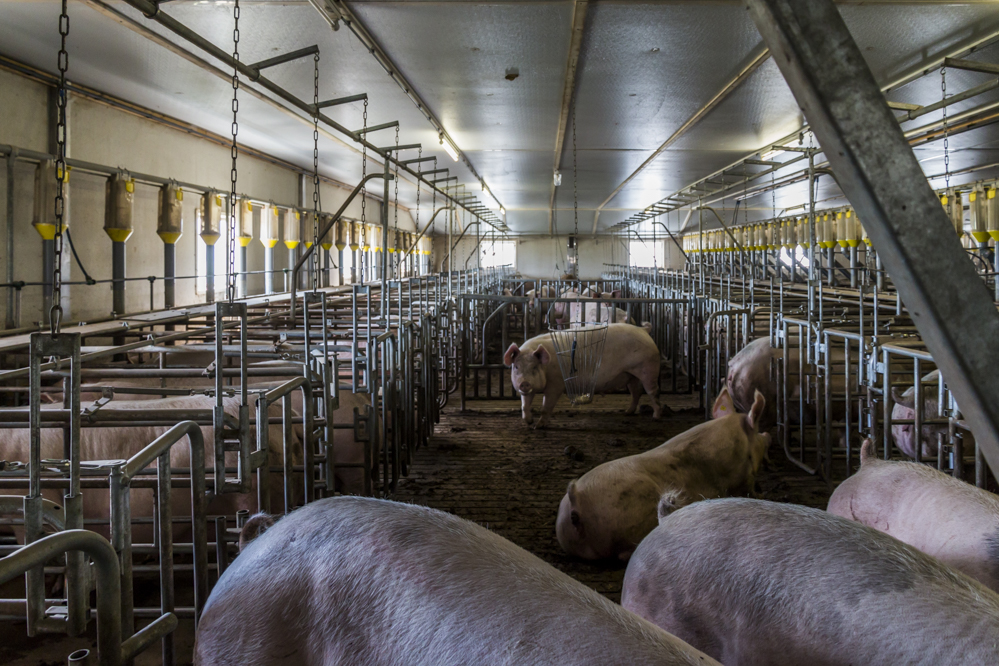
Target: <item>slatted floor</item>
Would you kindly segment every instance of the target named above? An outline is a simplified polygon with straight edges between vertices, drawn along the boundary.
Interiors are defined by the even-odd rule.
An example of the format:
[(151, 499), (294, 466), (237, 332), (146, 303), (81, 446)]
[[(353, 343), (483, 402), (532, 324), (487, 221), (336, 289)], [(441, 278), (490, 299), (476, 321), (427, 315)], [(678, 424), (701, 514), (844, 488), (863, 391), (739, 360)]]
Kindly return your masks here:
[[(647, 450), (703, 421), (702, 411), (696, 408), (696, 398), (688, 396), (666, 396), (675, 413), (658, 422), (651, 419), (651, 408), (643, 405), (642, 414), (631, 416), (623, 414), (628, 396), (604, 396), (587, 408), (569, 408), (565, 397), (547, 430), (532, 430), (521, 421), (518, 401), (471, 401), (465, 414), (449, 405), (429, 446), (416, 454), (408, 477), (400, 482), (395, 499), (448, 511), (483, 525), (524, 548), (615, 601), (619, 601), (625, 565), (587, 562), (565, 556), (556, 541), (554, 528), (558, 507), (568, 482), (603, 462)], [(822, 480), (809, 476), (787, 461), (775, 446), (771, 451), (772, 462), (758, 481), (764, 499), (793, 502), (824, 508), (830, 492)], [(569, 446), (583, 455), (580, 462), (565, 453)]]

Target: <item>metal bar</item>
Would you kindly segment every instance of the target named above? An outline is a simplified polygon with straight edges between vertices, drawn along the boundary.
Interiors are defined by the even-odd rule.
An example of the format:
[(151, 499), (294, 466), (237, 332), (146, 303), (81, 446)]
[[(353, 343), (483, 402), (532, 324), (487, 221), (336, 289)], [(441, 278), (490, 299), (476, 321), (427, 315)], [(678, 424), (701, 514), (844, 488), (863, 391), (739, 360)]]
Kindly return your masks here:
[[(430, 156), (428, 157), (421, 157), (403, 161), (402, 164), (406, 165), (423, 162), (434, 161), (438, 159), (436, 156)], [(421, 175), (425, 175), (429, 173), (435, 173), (432, 171), (425, 171), (421, 173), (420, 171)], [(445, 171), (448, 169), (441, 169), (440, 171)]]
[(831, 0), (749, 0), (749, 10), (766, 42), (780, 55), (775, 59), (829, 158), (841, 189), (853, 203), (928, 348), (966, 414), (982, 450), (993, 469), (999, 469), (999, 377), (991, 370), (999, 364), (999, 351), (991, 344), (999, 335), (999, 316), (988, 292), (966, 254), (899, 127), (861, 53)]
[[(387, 153), (395, 151), (409, 150), (414, 149), (418, 149), (422, 148), (422, 144), (416, 143), (411, 144), (406, 144), (395, 146), (396, 145), (381, 147), (377, 150)], [(403, 162), (402, 164), (407, 164), (407, 162)]]
[(399, 126), (399, 121), (396, 120), (360, 129), (353, 132), (355, 135), (360, 136), (372, 132)]
[(5, 583), (61, 553), (78, 550), (86, 553), (93, 559), (97, 576), (97, 642), (100, 666), (119, 666), (122, 662), (120, 612), (119, 604), (121, 593), (117, 554), (106, 539), (94, 532), (83, 530), (68, 530), (44, 537), (0, 559), (0, 584)]
[[(561, 109), (555, 139), (553, 172), (557, 173), (560, 169), (564, 142), (570, 114), (573, 110), (573, 102), (576, 85), (576, 79), (577, 67), (584, 33), (585, 21), (588, 10), (588, 0), (572, 0), (572, 16), (570, 26), (570, 42), (565, 71)], [(554, 178), (550, 186), (550, 197), (548, 209), (548, 234), (552, 233), (555, 200), (557, 191)], [(594, 225), (593, 233), (597, 232)]]
[(967, 70), (992, 74), (999, 74), (999, 65), (990, 63), (948, 57), (944, 59), (943, 66), (947, 67)]
[(367, 100), (367, 92), (353, 95), (337, 98), (321, 102), (317, 105), (313, 105), (317, 108), (321, 109), (343, 104), (359, 101)]
[(251, 64), (248, 67), (256, 73), (250, 76), (250, 81), (256, 81), (259, 79), (260, 71), (267, 68), (319, 53), (319, 49), (318, 45), (314, 45), (300, 49)]

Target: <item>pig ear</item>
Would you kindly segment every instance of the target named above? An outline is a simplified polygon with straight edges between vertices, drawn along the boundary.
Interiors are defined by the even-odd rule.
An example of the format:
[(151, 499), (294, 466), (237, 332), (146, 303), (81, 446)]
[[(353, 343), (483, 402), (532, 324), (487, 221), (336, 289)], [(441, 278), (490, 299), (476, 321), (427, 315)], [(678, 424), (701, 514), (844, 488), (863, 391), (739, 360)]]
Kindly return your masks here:
[(745, 417), (746, 424), (750, 430), (758, 430), (760, 419), (764, 411), (766, 402), (765, 398), (759, 390), (756, 390), (754, 394), (754, 401), (749, 413)]
[(543, 365), (549, 363), (551, 359), (549, 354), (547, 350), (544, 346), (540, 346), (534, 353), (534, 355), (539, 361)]
[(716, 399), (712, 409), (712, 418), (717, 419), (734, 414), (737, 412), (731, 395), (726, 385)]
[(896, 386), (891, 389), (893, 401), (898, 404), (909, 409), (914, 409), (914, 392), (908, 395), (904, 395)]
[(658, 520), (660, 524), (671, 514), (681, 507), (683, 503), (681, 499), (681, 492), (674, 487), (665, 491), (661, 496), (657, 506), (657, 510)]
[(507, 366), (511, 366), (516, 357), (520, 353), (520, 349), (516, 343), (512, 343), (505, 353), (503, 359), (504, 364)]
[(610, 298), (615, 299), (621, 298), (621, 290), (613, 290), (610, 294)]

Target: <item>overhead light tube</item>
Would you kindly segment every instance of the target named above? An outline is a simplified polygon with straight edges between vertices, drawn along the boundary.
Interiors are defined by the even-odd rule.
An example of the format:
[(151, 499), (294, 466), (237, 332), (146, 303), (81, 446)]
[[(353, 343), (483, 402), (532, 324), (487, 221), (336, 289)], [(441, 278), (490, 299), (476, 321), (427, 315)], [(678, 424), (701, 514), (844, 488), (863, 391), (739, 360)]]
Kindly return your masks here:
[(441, 142), (446, 152), (455, 162), (459, 161), (459, 157), (457, 149), (449, 139), (442, 137)]

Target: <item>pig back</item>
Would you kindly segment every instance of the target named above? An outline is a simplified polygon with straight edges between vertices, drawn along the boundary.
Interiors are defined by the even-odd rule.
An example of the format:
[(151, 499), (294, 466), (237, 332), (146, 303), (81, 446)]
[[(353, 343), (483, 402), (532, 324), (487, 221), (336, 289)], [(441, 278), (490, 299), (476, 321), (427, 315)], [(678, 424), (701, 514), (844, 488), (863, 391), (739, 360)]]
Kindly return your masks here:
[(695, 503), (668, 516), (640, 545), (627, 568), (622, 598), (623, 605), (725, 663), (740, 664), (968, 664), (999, 663), (999, 596), (921, 552), (880, 532), (816, 509), (747, 499), (724, 499)]
[(207, 603), (198, 628), (195, 664), (241, 664), (305, 663), (366, 665), (421, 664), (442, 666), (472, 664), (712, 664), (716, 663), (498, 536), (470, 522), (434, 510), (373, 499), (344, 497), (321, 500), (289, 514), (251, 544), (224, 573)]

